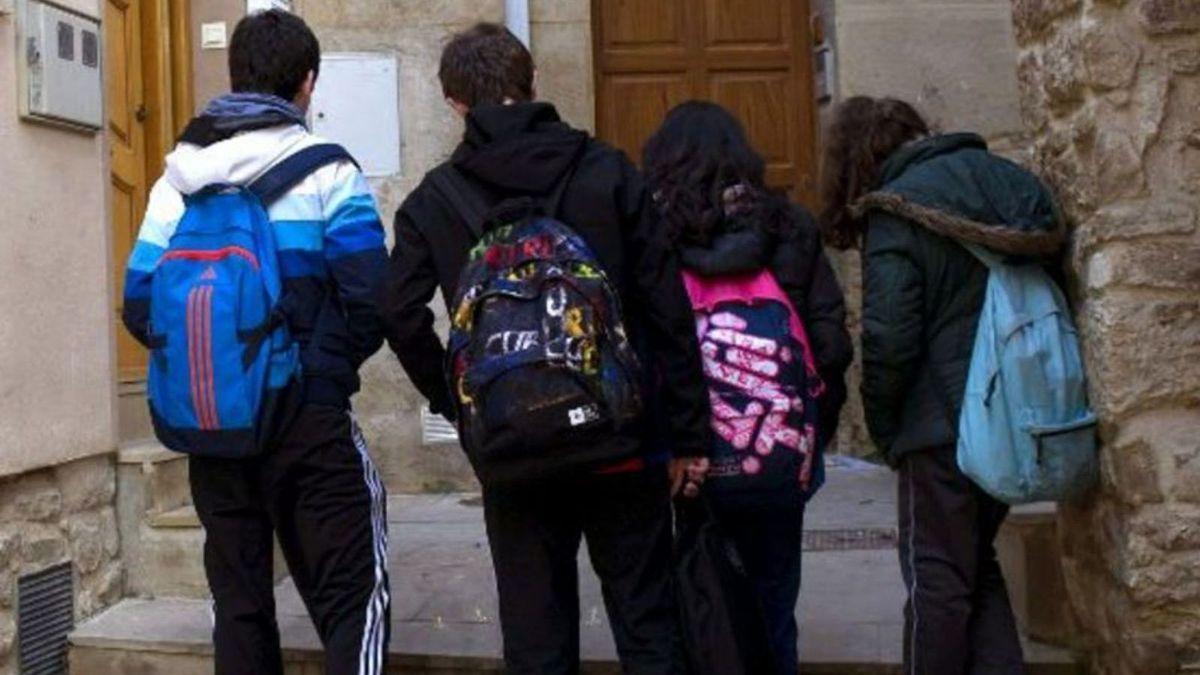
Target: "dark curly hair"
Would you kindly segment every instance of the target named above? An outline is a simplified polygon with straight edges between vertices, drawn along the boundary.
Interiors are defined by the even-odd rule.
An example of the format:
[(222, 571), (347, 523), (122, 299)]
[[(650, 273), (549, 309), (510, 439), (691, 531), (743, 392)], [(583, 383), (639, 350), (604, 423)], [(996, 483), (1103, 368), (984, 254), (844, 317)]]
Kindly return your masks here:
[(239, 21), (229, 42), (228, 63), (232, 90), (236, 92), (254, 92), (272, 94), (290, 101), (296, 97), (310, 72), (319, 75), (321, 54), (319, 41), (304, 21), (294, 14), (277, 9), (251, 13)]
[(712, 102), (690, 101), (679, 105), (669, 112), (660, 127), (647, 142), (643, 151), (643, 169), (660, 210), (668, 234), (675, 243), (706, 246), (727, 222), (727, 192), (730, 187), (741, 186), (737, 199), (736, 218), (763, 224), (768, 231), (779, 233), (794, 226), (794, 217), (788, 200), (781, 194), (768, 188), (764, 182), (765, 162), (749, 143), (741, 123), (723, 107)]
[(826, 241), (837, 248), (846, 249), (859, 247), (864, 233), (865, 223), (853, 213), (853, 205), (861, 197), (878, 187), (880, 166), (898, 149), (906, 143), (930, 134), (930, 127), (912, 105), (897, 99), (859, 96), (848, 99), (837, 106), (824, 140), (825, 148), (821, 182), (824, 208), (819, 218)]

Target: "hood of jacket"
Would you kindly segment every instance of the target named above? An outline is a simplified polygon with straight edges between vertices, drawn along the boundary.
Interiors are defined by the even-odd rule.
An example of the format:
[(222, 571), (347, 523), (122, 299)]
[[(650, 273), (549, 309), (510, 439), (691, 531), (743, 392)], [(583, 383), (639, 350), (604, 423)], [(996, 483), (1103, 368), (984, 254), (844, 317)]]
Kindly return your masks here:
[(742, 216), (753, 209), (749, 201), (756, 198), (751, 189), (743, 185), (734, 185), (725, 189), (722, 195), (725, 218), (718, 230), (706, 244), (691, 243), (681, 246), (680, 257), (684, 267), (701, 275), (710, 277), (732, 275), (756, 271), (768, 265), (774, 253), (778, 237), (766, 229), (761, 222)]
[(540, 102), (527, 102), (507, 105), (483, 105), (473, 108), (466, 117), (466, 128), (463, 139), (451, 158), (452, 163), (461, 171), (500, 191), (535, 194), (544, 194), (552, 191), (581, 155), (588, 141), (586, 132), (572, 129), (561, 120), (553, 105)]
[(192, 194), (208, 186), (218, 184), (247, 185), (280, 161), (313, 142), (313, 138), (307, 131), (303, 114), (293, 105), (277, 97), (260, 94), (238, 93), (220, 97), (209, 103), (203, 112), (188, 124), (177, 146), (165, 159), (164, 179), (181, 194)]
[(882, 166), (881, 188), (863, 197), (854, 207), (861, 216), (873, 210), (884, 211), (917, 223), (937, 234), (962, 242), (976, 244), (1007, 255), (1045, 257), (1056, 253), (1063, 247), (1065, 235), (1054, 197), (1047, 188), (1034, 174), (1010, 161), (989, 152), (986, 142), (976, 134), (951, 134), (927, 138), (908, 144), (893, 154)]

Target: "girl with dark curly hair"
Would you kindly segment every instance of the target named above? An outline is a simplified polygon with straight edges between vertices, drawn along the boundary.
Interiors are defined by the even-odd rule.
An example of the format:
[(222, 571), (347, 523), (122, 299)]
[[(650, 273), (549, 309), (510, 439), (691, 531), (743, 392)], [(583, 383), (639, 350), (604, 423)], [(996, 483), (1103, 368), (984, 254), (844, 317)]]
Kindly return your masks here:
[(668, 236), (681, 257), (685, 283), (695, 311), (713, 410), (714, 445), (710, 474), (704, 490), (719, 523), (735, 543), (756, 585), (770, 635), (777, 672), (795, 675), (798, 665), (798, 630), (794, 612), (799, 592), (803, 507), (823, 481), (822, 451), (834, 434), (845, 397), (844, 373), (852, 358), (852, 345), (846, 329), (843, 293), (823, 250), (815, 221), (807, 212), (764, 184), (764, 159), (752, 148), (740, 123), (716, 103), (688, 102), (673, 109), (644, 148), (644, 169)]

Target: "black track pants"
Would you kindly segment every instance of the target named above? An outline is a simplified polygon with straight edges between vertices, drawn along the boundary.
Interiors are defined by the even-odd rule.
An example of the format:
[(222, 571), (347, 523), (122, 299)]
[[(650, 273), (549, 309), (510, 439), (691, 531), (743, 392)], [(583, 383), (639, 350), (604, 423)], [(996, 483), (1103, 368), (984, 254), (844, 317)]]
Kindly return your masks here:
[(639, 472), (589, 476), (545, 487), (507, 492), (485, 491), (485, 516), (497, 581), (507, 672), (516, 675), (565, 675), (579, 672), (580, 615), (577, 560), (581, 537), (586, 537), (592, 564), (601, 582), (604, 599), (624, 673), (640, 675), (668, 675), (679, 672), (682, 657), (671, 583), (672, 518), (667, 477), (663, 466)]
[(290, 571), (326, 649), (326, 672), (330, 675), (378, 675), (384, 673), (390, 625), (390, 604), (386, 564), (386, 494), (358, 429), (346, 410), (312, 405), (303, 407), (262, 456), (247, 461), (192, 457), (189, 465), (193, 499), (206, 533), (204, 563), (214, 600), (216, 671), (219, 675), (275, 675), (283, 673), (273, 591), (273, 536), (277, 536)]
[(993, 544), (1009, 508), (986, 494), (958, 469), (954, 447), (941, 447), (909, 454), (900, 464), (898, 501), (901, 568), (910, 599), (905, 607), (904, 666), (906, 675), (1016, 675), (1024, 672), (1022, 652), (1006, 587)]

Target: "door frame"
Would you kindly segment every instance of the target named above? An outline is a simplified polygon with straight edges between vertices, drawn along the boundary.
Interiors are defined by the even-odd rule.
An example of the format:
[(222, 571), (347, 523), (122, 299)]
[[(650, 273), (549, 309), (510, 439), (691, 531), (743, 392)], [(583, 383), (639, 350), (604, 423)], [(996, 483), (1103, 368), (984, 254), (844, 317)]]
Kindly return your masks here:
[[(797, 130), (802, 136), (806, 131), (813, 140), (812, 147), (807, 149), (804, 157), (797, 157), (797, 162), (807, 159), (807, 166), (797, 168), (807, 179), (807, 185), (797, 180), (797, 191), (790, 196), (809, 205), (815, 205), (818, 186), (818, 168), (820, 153), (820, 134), (815, 84), (816, 80), (814, 47), (815, 49), (812, 0), (780, 0), (793, 3), (793, 29), (795, 39), (803, 42), (796, 51), (794, 68), (798, 72), (807, 72), (811, 75), (796, 83), (798, 99), (808, 102), (798, 111)], [(602, 0), (590, 0), (593, 77), (593, 101), (596, 136), (602, 133), (603, 117), (601, 107), (601, 99), (605, 69), (604, 50), (602, 38), (604, 26), (601, 6)], [(688, 30), (703, 30), (703, 26), (692, 26)], [(634, 162), (640, 164), (640, 157), (630, 157)], [(692, 3), (698, 0), (685, 0)]]
[[(141, 60), (144, 116), (139, 132), (144, 136), (143, 151), (145, 190), (147, 199), (153, 183), (163, 172), (164, 158), (193, 114), (194, 96), (190, 23), (190, 0), (132, 0), (140, 3), (140, 55)], [(146, 365), (121, 363), (120, 350), (117, 350), (117, 382), (122, 385), (135, 385), (146, 380)], [(123, 265), (112, 248), (117, 238), (109, 235), (109, 256), (114, 262), (114, 275), (122, 274)], [(114, 309), (120, 304), (120, 298), (112, 297), (109, 302)], [(110, 212), (107, 223), (110, 230), (116, 226)], [(107, 135), (107, 104), (106, 100), (105, 131)], [(124, 330), (118, 325), (115, 330)]]

